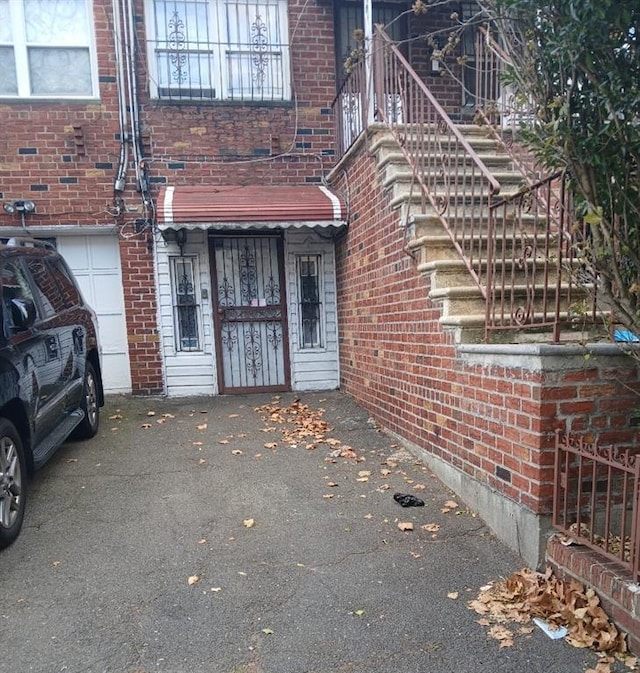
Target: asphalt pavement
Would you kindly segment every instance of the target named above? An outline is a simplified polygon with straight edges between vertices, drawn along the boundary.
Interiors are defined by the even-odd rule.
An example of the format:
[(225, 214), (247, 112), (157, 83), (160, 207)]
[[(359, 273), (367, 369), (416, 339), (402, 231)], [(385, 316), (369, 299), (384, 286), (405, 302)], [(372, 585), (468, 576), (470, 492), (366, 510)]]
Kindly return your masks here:
[[(178, 399), (111, 397), (102, 413), (100, 434), (88, 442), (67, 442), (32, 482), (23, 532), (15, 544), (0, 555), (0, 673), (464, 673), (481, 670), (497, 673), (579, 673), (596, 664), (597, 655), (548, 638), (540, 629), (516, 637), (512, 647), (501, 647), (467, 606), (482, 586), (520, 569), (524, 563), (493, 537), (485, 525), (416, 459), (382, 431), (348, 395), (334, 392), (281, 396), (263, 395)], [(423, 507), (401, 507), (392, 496), (399, 492), (423, 499)]]

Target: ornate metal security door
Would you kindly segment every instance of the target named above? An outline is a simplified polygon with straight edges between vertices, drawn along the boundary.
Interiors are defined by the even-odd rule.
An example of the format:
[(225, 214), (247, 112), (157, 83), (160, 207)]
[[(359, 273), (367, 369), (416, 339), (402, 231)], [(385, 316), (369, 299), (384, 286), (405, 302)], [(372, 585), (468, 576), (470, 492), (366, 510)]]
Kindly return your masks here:
[(222, 393), (265, 391), (288, 391), (290, 382), (285, 288), (283, 266), (282, 238), (274, 236), (253, 236), (233, 237), (222, 236), (211, 239), (212, 276), (214, 288), (214, 306), (219, 387)]

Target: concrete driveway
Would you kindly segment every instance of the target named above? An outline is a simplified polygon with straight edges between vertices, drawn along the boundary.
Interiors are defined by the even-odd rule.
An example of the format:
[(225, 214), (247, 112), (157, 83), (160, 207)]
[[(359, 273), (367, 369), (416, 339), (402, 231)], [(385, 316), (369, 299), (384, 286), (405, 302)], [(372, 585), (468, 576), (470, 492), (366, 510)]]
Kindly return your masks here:
[[(365, 412), (343, 393), (301, 395), (301, 402), (315, 412), (298, 414), (312, 434), (303, 438), (282, 432), (296, 433), (295, 423), (280, 423), (278, 408), (290, 407), (294, 395), (203, 398), (176, 400), (111, 397), (103, 413), (100, 435), (90, 442), (66, 444), (32, 482), (24, 529), (18, 541), (0, 555), (0, 672), (237, 673), (463, 673), (480, 670), (515, 673), (579, 672), (598, 661), (595, 655), (548, 638), (539, 630), (516, 639), (514, 647), (500, 648), (466, 605), (482, 585), (517, 570), (522, 564), (417, 461), (376, 428)], [(402, 508), (392, 499), (395, 492), (411, 493), (425, 500), (425, 507)], [(322, 429), (319, 409), (323, 409), (331, 429)], [(413, 531), (401, 531), (397, 523), (414, 523)], [(271, 403), (275, 415), (255, 409)]]

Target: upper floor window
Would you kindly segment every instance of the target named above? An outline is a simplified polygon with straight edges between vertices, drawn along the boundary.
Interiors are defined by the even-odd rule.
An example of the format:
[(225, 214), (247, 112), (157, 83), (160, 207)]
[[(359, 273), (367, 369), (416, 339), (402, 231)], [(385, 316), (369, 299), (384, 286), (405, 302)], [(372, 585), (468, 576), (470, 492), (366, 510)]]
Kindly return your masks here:
[(288, 29), (286, 0), (146, 0), (147, 31), (149, 55), (150, 87), (152, 97), (163, 99), (265, 101), (282, 101), (290, 99)]
[(90, 0), (0, 0), (0, 96), (20, 98), (90, 98), (98, 95), (93, 32), (93, 23)]

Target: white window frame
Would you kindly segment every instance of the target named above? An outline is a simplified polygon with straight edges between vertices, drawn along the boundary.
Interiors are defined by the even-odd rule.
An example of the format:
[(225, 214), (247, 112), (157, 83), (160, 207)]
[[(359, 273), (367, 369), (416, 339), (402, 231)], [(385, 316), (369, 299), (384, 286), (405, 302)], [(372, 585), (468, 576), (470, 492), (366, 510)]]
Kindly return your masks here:
[(86, 94), (61, 93), (51, 94), (32, 94), (31, 89), (31, 83), (28, 54), (28, 47), (38, 47), (37, 43), (27, 44), (24, 0), (9, 0), (10, 28), (9, 33), (14, 38), (12, 42), (0, 42), (0, 47), (13, 47), (18, 90), (15, 94), (0, 92), (0, 99), (33, 99), (52, 100), (69, 99), (90, 100), (99, 98), (99, 87), (96, 45), (92, 0), (82, 0), (85, 7), (88, 30), (87, 43), (83, 44), (74, 43), (44, 44), (49, 48), (71, 48), (88, 49), (90, 62), (91, 92)]
[[(290, 54), (287, 0), (190, 0), (195, 4), (207, 7), (209, 24), (206, 28), (209, 38), (209, 49), (197, 47), (192, 40), (189, 48), (184, 49), (185, 54), (189, 51), (193, 54), (211, 54), (213, 61), (209, 87), (200, 89), (198, 84), (187, 83), (184, 87), (176, 86), (168, 86), (169, 92), (165, 94), (162, 89), (158, 70), (155, 0), (145, 0), (145, 21), (146, 29), (150, 95), (152, 99), (166, 100), (221, 101), (250, 102), (287, 102), (291, 100), (290, 72)], [(230, 60), (241, 51), (231, 42), (227, 31), (227, 8), (274, 4), (273, 9), (282, 32), (282, 43), (279, 49), (268, 52), (278, 56), (281, 60), (280, 74), (282, 79), (282, 95), (264, 95), (230, 91)], [(188, 26), (185, 35), (185, 44), (189, 44)], [(178, 0), (177, 5), (181, 5), (184, 0)], [(245, 50), (244, 55), (251, 56)]]

